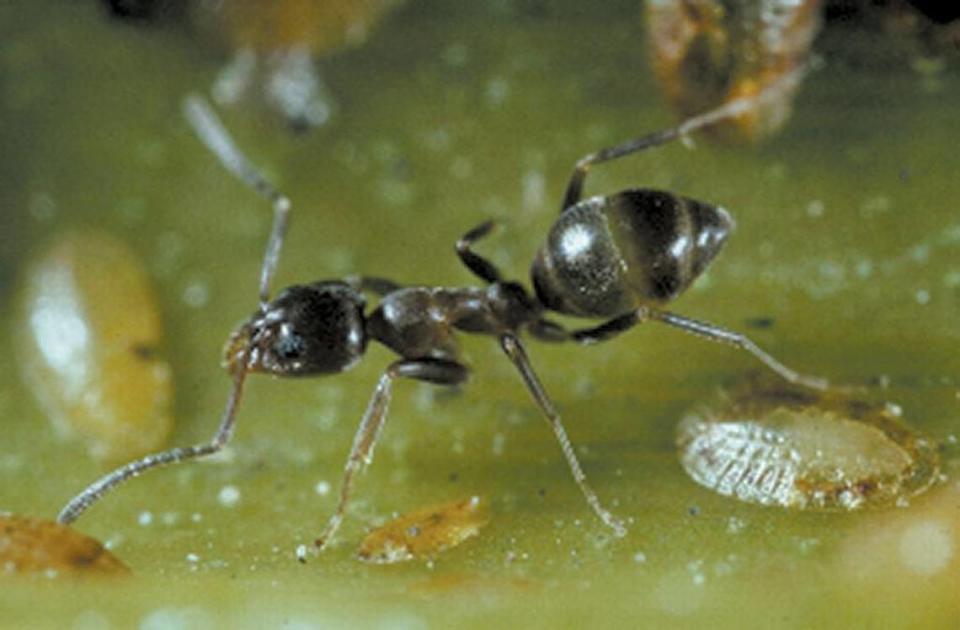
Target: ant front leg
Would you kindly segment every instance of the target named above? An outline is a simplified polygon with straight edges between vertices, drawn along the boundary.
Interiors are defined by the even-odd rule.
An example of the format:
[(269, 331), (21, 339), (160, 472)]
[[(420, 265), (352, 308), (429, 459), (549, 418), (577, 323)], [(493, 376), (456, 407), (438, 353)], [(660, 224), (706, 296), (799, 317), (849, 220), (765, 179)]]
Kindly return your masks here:
[(401, 360), (391, 364), (381, 377), (367, 407), (356, 434), (345, 468), (340, 490), (338, 503), (322, 534), (316, 539), (315, 545), (321, 550), (328, 544), (342, 523), (355, 481), (356, 474), (372, 462), (373, 452), (386, 421), (391, 397), (393, 380), (399, 377), (414, 379), (442, 385), (457, 385), (466, 381), (469, 369), (456, 361), (428, 358), (410, 360)]
[(587, 481), (572, 445), (563, 426), (560, 416), (535, 373), (519, 337), (512, 333), (505, 333), (500, 338), (501, 347), (521, 374), (528, 390), (553, 430), (573, 476), (583, 495), (596, 514), (604, 524), (611, 528), (618, 537), (624, 536), (627, 532), (625, 525), (602, 505), (598, 497)]

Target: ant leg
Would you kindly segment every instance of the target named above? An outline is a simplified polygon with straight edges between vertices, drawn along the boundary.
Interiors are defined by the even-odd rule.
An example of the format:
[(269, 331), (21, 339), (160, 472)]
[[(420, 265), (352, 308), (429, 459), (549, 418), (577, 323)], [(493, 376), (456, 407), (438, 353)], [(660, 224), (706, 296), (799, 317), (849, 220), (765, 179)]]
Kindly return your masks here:
[(786, 74), (757, 94), (732, 100), (716, 108), (684, 120), (674, 127), (653, 133), (589, 154), (578, 161), (568, 184), (561, 212), (581, 200), (584, 181), (591, 166), (664, 144), (721, 121), (747, 113), (764, 102), (772, 99), (797, 85), (810, 68), (806, 66), (802, 66), (796, 70)]
[(454, 385), (462, 383), (467, 379), (468, 373), (467, 367), (455, 361), (440, 359), (425, 358), (421, 359), (397, 361), (390, 365), (381, 377), (367, 407), (356, 434), (345, 468), (341, 484), (338, 503), (322, 534), (315, 541), (316, 546), (321, 550), (328, 544), (342, 523), (354, 483), (356, 474), (372, 461), (374, 448), (386, 422), (391, 397), (393, 380), (398, 377), (408, 378), (443, 385)]
[(540, 318), (528, 324), (527, 331), (534, 337), (541, 341), (556, 343), (568, 341), (570, 337), (570, 333), (561, 324), (545, 318)]
[(788, 382), (819, 390), (826, 390), (830, 386), (826, 378), (801, 374), (786, 366), (764, 351), (751, 340), (743, 334), (727, 330), (716, 325), (691, 319), (664, 311), (658, 311), (650, 309), (649, 318), (680, 329), (688, 333), (714, 341), (729, 344), (747, 351)]
[(246, 157), (236, 145), (233, 139), (207, 101), (197, 94), (190, 94), (183, 101), (183, 114), (200, 140), (219, 160), (228, 171), (271, 203), (274, 213), (273, 222), (260, 273), (259, 296), (261, 309), (265, 310), (269, 298), (271, 282), (276, 270), (288, 223), (288, 217), (291, 205), (289, 199), (274, 187)]
[(622, 333), (647, 320), (650, 316), (648, 307), (641, 307), (624, 315), (614, 318), (595, 327), (578, 329), (569, 332), (570, 338), (579, 343), (586, 345), (593, 344), (608, 340)]
[[(229, 442), (234, 428), (236, 413), (241, 397), (246, 374), (246, 370), (241, 369), (236, 374), (233, 387), (224, 410), (219, 428), (209, 443), (187, 447), (176, 448), (163, 452), (150, 455), (129, 463), (109, 473), (90, 485), (66, 504), (57, 517), (59, 523), (68, 524), (74, 521), (98, 500), (118, 486), (150, 469), (210, 455), (219, 451)], [(246, 356), (240, 365), (246, 365)]]
[(499, 270), (490, 262), (472, 251), (471, 246), (475, 242), (489, 234), (496, 225), (495, 221), (489, 220), (475, 227), (462, 236), (456, 243), (456, 252), (465, 266), (473, 273), (486, 282), (492, 284), (502, 280)]
[(559, 342), (572, 340), (585, 345), (589, 345), (608, 340), (620, 334), (645, 321), (649, 318), (649, 310), (645, 307), (641, 307), (635, 310), (607, 321), (595, 327), (568, 330), (556, 322), (542, 318), (531, 323), (528, 327), (529, 333), (541, 340), (551, 342)]
[(346, 282), (359, 291), (369, 291), (379, 296), (384, 296), (401, 288), (401, 285), (391, 280), (379, 277), (367, 276), (351, 276), (346, 279)]
[(534, 323), (538, 325), (543, 322), (549, 325), (549, 338), (542, 330), (531, 325), (530, 330), (540, 338), (550, 341), (560, 340), (554, 336), (558, 330), (568, 338), (586, 345), (608, 340), (626, 331), (639, 324), (652, 319), (711, 340), (736, 346), (750, 353), (783, 378), (789, 382), (814, 389), (825, 390), (829, 388), (829, 382), (825, 378), (801, 374), (786, 366), (764, 351), (743, 334), (730, 331), (715, 325), (690, 319), (667, 312), (654, 310), (647, 307), (641, 307), (633, 311), (608, 321), (596, 327), (565, 331), (557, 324), (544, 320)]
[(513, 333), (508, 332), (500, 336), (501, 347), (519, 371), (529, 391), (553, 430), (575, 480), (586, 500), (603, 523), (612, 529), (619, 538), (628, 533), (623, 522), (603, 507), (598, 497), (588, 483), (557, 411), (535, 373), (529, 359), (519, 338)]

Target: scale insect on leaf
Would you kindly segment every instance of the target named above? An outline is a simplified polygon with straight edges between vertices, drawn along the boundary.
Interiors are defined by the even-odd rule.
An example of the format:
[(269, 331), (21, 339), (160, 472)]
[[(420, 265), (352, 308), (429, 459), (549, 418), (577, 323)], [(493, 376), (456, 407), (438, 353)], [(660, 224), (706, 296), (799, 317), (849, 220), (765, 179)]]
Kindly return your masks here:
[(870, 402), (832, 387), (830, 392), (810, 392), (772, 381), (765, 376), (752, 378), (722, 393), (715, 404), (701, 405), (687, 413), (675, 429), (681, 464), (693, 481), (718, 493), (747, 502), (793, 509), (846, 511), (906, 504), (913, 497), (922, 494), (936, 482), (941, 468), (936, 443), (903, 423), (898, 405)]
[[(826, 388), (826, 380), (794, 372), (741, 334), (664, 310), (663, 306), (682, 294), (715, 258), (734, 225), (725, 209), (666, 191), (638, 188), (583, 199), (582, 188), (592, 166), (652, 148), (751, 110), (800, 79), (798, 71), (753, 97), (733, 101), (670, 128), (592, 153), (578, 161), (568, 184), (559, 215), (531, 266), (532, 292), (518, 282), (505, 279), (498, 267), (473, 250), (477, 241), (488, 235), (496, 224), (489, 220), (466, 232), (456, 243), (456, 255), (484, 286), (448, 287), (405, 285), (379, 277), (327, 280), (291, 286), (272, 296), (271, 289), (290, 215), (291, 201), (267, 181), (238, 148), (209, 105), (198, 95), (187, 96), (183, 114), (202, 142), (232, 174), (269, 201), (273, 208), (273, 222), (260, 273), (258, 307), (229, 337), (224, 361), (233, 382), (217, 431), (208, 443), (168, 450), (129, 463), (97, 480), (63, 507), (58, 521), (70, 524), (110, 490), (147, 470), (217, 453), (231, 439), (246, 378), (254, 372), (282, 376), (309, 376), (340, 373), (357, 364), (370, 342), (380, 342), (398, 355), (377, 382), (350, 449), (335, 510), (315, 544), (321, 548), (331, 540), (344, 518), (357, 474), (369, 463), (385, 423), (395, 380), (410, 379), (448, 387), (466, 382), (470, 370), (458, 357), (456, 332), (493, 336), (517, 372), (556, 438), (577, 485), (596, 516), (619, 537), (627, 532), (623, 521), (609, 511), (588, 483), (556, 407), (536, 373), (521, 338), (522, 332), (542, 341), (590, 344), (608, 341), (643, 322), (656, 322), (745, 350), (788, 382), (818, 389)], [(553, 313), (595, 320), (589, 327), (568, 329), (548, 317)]]

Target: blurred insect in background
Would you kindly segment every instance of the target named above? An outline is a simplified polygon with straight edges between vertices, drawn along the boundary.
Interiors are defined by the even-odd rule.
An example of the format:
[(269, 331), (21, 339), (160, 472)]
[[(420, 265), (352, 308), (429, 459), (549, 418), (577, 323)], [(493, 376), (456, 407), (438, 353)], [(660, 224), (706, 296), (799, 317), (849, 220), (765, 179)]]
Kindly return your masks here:
[[(812, 43), (821, 26), (821, 0), (651, 0), (645, 3), (647, 32), (655, 75), (670, 106), (683, 118), (730, 101), (762, 92), (770, 85), (808, 63)], [(794, 82), (757, 106), (716, 126), (714, 130), (727, 139), (756, 142), (776, 133), (789, 118), (798, 83)]]
[(210, 45), (232, 56), (218, 74), (210, 90), (217, 104), (228, 106), (261, 102), (279, 114), (296, 130), (301, 131), (322, 125), (329, 121), (336, 109), (335, 101), (321, 76), (318, 61), (345, 49), (363, 45), (371, 31), (392, 8), (401, 4), (399, 0), (106, 0), (112, 14), (129, 21), (178, 23), (186, 26), (204, 46)]

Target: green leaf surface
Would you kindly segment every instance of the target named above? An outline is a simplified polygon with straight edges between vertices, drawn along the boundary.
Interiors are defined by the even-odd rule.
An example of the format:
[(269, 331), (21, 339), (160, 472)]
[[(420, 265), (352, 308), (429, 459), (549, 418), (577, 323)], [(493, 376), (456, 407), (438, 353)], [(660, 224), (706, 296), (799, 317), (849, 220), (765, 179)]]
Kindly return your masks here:
[[(587, 347), (528, 343), (531, 357), (563, 416), (588, 477), (609, 508), (630, 522), (626, 538), (613, 538), (583, 502), (554, 439), (510, 364), (490, 338), (463, 336), (461, 348), (473, 371), (470, 385), (457, 392), (400, 382), (381, 443), (333, 548), (301, 565), (294, 552), (317, 535), (330, 514), (353, 433), (390, 351), (372, 346), (360, 366), (335, 378), (288, 381), (252, 376), (228, 456), (152, 472), (109, 495), (78, 522), (76, 528), (107, 543), (135, 574), (122, 584), (4, 581), (0, 596), (3, 627), (639, 627), (955, 627), (960, 617), (960, 489), (957, 437), (960, 432), (960, 233), (956, 59), (918, 73), (907, 58), (874, 65), (846, 54), (843, 38), (833, 37), (824, 53), (827, 64), (802, 86), (794, 117), (779, 137), (758, 148), (677, 144), (595, 169), (586, 186), (590, 195), (636, 186), (664, 188), (725, 206), (736, 217), (737, 230), (707, 275), (674, 305), (675, 311), (741, 331), (792, 367), (843, 383), (885, 382), (878, 395), (902, 405), (903, 421), (943, 444), (943, 481), (908, 507), (837, 515), (764, 508), (714, 494), (685, 477), (674, 450), (674, 427), (684, 413), (758, 366), (743, 354), (650, 323), (608, 343)], [(293, 201), (292, 225), (278, 274), (279, 285), (358, 273), (389, 276), (401, 283), (456, 286), (475, 282), (452, 252), (459, 235), (489, 217), (504, 225), (477, 248), (522, 282), (559, 206), (574, 161), (595, 149), (673, 124), (650, 74), (639, 9), (630, 2), (602, 7), (501, 2), (470, 10), (440, 0), (399, 6), (361, 46), (326, 57), (319, 64), (338, 109), (329, 125), (298, 135), (261, 107), (231, 109), (222, 117), (245, 151)], [(145, 28), (109, 20), (99, 2), (8, 2), (0, 10), (0, 308), (5, 330), (0, 341), (0, 510), (52, 519), (64, 502), (104, 471), (78, 443), (61, 441), (25, 385), (16, 346), (26, 324), (17, 299), (29, 262), (58, 234), (76, 228), (104, 231), (127, 242), (141, 255), (160, 296), (165, 332), (161, 350), (174, 371), (175, 446), (205, 441), (213, 433), (230, 385), (218, 362), (228, 331), (256, 308), (258, 271), (270, 219), (268, 205), (224, 172), (192, 134), (179, 111), (184, 94), (207, 88), (228, 56), (185, 27)], [(376, 567), (355, 559), (364, 533), (393, 515), (475, 494), (490, 504), (490, 522), (476, 537), (428, 562)], [(852, 40), (849, 48), (861, 56), (869, 47)]]

